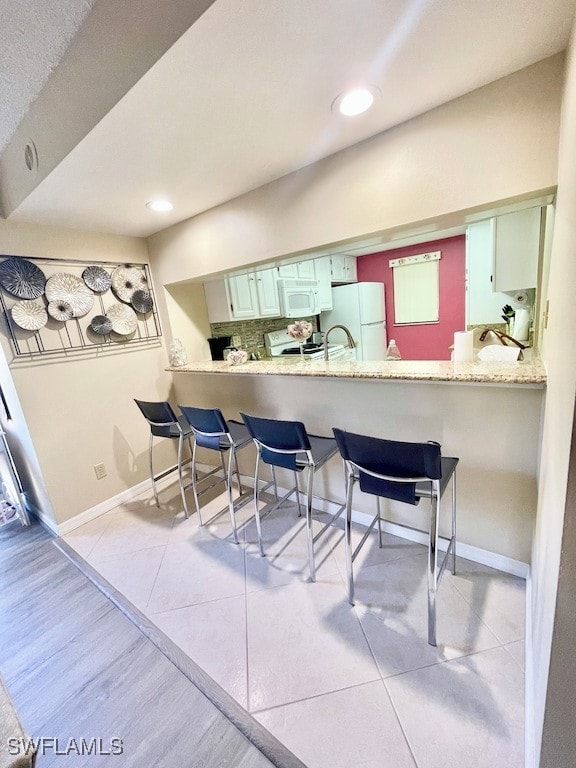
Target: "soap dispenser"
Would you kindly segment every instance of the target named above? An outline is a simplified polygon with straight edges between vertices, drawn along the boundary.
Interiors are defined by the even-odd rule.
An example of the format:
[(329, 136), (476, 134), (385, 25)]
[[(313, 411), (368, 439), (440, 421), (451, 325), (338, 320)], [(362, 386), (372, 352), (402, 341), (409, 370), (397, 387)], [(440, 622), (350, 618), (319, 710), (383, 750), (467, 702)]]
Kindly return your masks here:
[(395, 340), (391, 339), (388, 345), (386, 356), (386, 361), (396, 360), (401, 360), (401, 355)]

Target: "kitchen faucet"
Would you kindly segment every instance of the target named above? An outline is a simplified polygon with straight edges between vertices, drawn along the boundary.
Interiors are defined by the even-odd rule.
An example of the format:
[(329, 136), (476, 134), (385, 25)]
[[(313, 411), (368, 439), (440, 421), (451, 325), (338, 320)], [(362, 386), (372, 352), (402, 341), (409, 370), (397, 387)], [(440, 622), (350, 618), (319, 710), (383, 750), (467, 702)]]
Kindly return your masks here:
[(338, 328), (341, 329), (346, 333), (348, 344), (350, 348), (355, 348), (356, 345), (349, 329), (345, 325), (339, 324), (335, 324), (328, 329), (325, 333), (323, 342), (324, 350), (324, 359), (326, 362), (329, 358), (328, 351), (328, 338), (331, 331)]

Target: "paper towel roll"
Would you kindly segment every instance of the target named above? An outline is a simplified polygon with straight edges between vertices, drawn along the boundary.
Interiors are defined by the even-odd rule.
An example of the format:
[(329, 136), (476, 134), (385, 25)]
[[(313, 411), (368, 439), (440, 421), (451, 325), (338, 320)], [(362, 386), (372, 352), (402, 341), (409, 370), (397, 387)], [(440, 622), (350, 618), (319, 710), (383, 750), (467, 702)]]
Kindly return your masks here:
[(474, 335), (472, 331), (454, 332), (454, 345), (453, 360), (456, 362), (468, 362), (473, 361), (474, 357), (473, 344)]
[(520, 308), (515, 310), (514, 324), (513, 329), (513, 337), (518, 341), (527, 341), (529, 336), (530, 314), (530, 310), (526, 308)]

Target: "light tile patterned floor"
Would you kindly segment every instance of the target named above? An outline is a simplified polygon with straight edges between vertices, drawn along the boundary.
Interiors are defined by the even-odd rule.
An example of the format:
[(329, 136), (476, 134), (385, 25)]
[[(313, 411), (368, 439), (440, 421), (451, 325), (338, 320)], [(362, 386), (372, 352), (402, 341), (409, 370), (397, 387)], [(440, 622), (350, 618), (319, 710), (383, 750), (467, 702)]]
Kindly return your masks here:
[[(199, 530), (195, 515), (185, 520), (174, 488), (162, 492), (160, 510), (149, 499), (132, 501), (70, 533), (64, 538), (124, 595), (151, 618), (179, 646), (311, 768), (495, 768), (520, 768), (523, 764), (523, 653), (525, 586), (522, 580), (461, 559), (456, 577), (446, 572), (438, 598), (438, 649), (427, 645), (425, 548), (387, 534), (381, 550), (374, 532), (356, 562), (356, 607), (348, 605), (345, 588), (342, 531), (335, 527), (319, 542), (317, 583), (308, 583), (303, 522), (290, 502), (262, 522), (267, 558), (259, 557), (250, 504), (238, 513), (241, 545), (231, 543), (228, 515), (216, 517)], [(225, 505), (222, 495), (206, 505), (204, 519), (209, 520)]]

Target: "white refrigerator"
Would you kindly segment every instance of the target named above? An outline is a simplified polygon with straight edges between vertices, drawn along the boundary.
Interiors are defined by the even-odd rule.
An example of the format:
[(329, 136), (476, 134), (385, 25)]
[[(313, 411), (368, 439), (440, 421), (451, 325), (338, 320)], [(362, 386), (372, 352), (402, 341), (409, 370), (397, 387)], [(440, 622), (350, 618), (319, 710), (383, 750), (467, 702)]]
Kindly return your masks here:
[[(320, 313), (321, 327), (325, 333), (332, 325), (342, 324), (348, 327), (356, 344), (356, 360), (385, 360), (387, 348), (384, 284), (377, 282), (359, 282), (350, 284), (332, 287), (333, 310)], [(334, 341), (337, 331), (329, 338)]]

